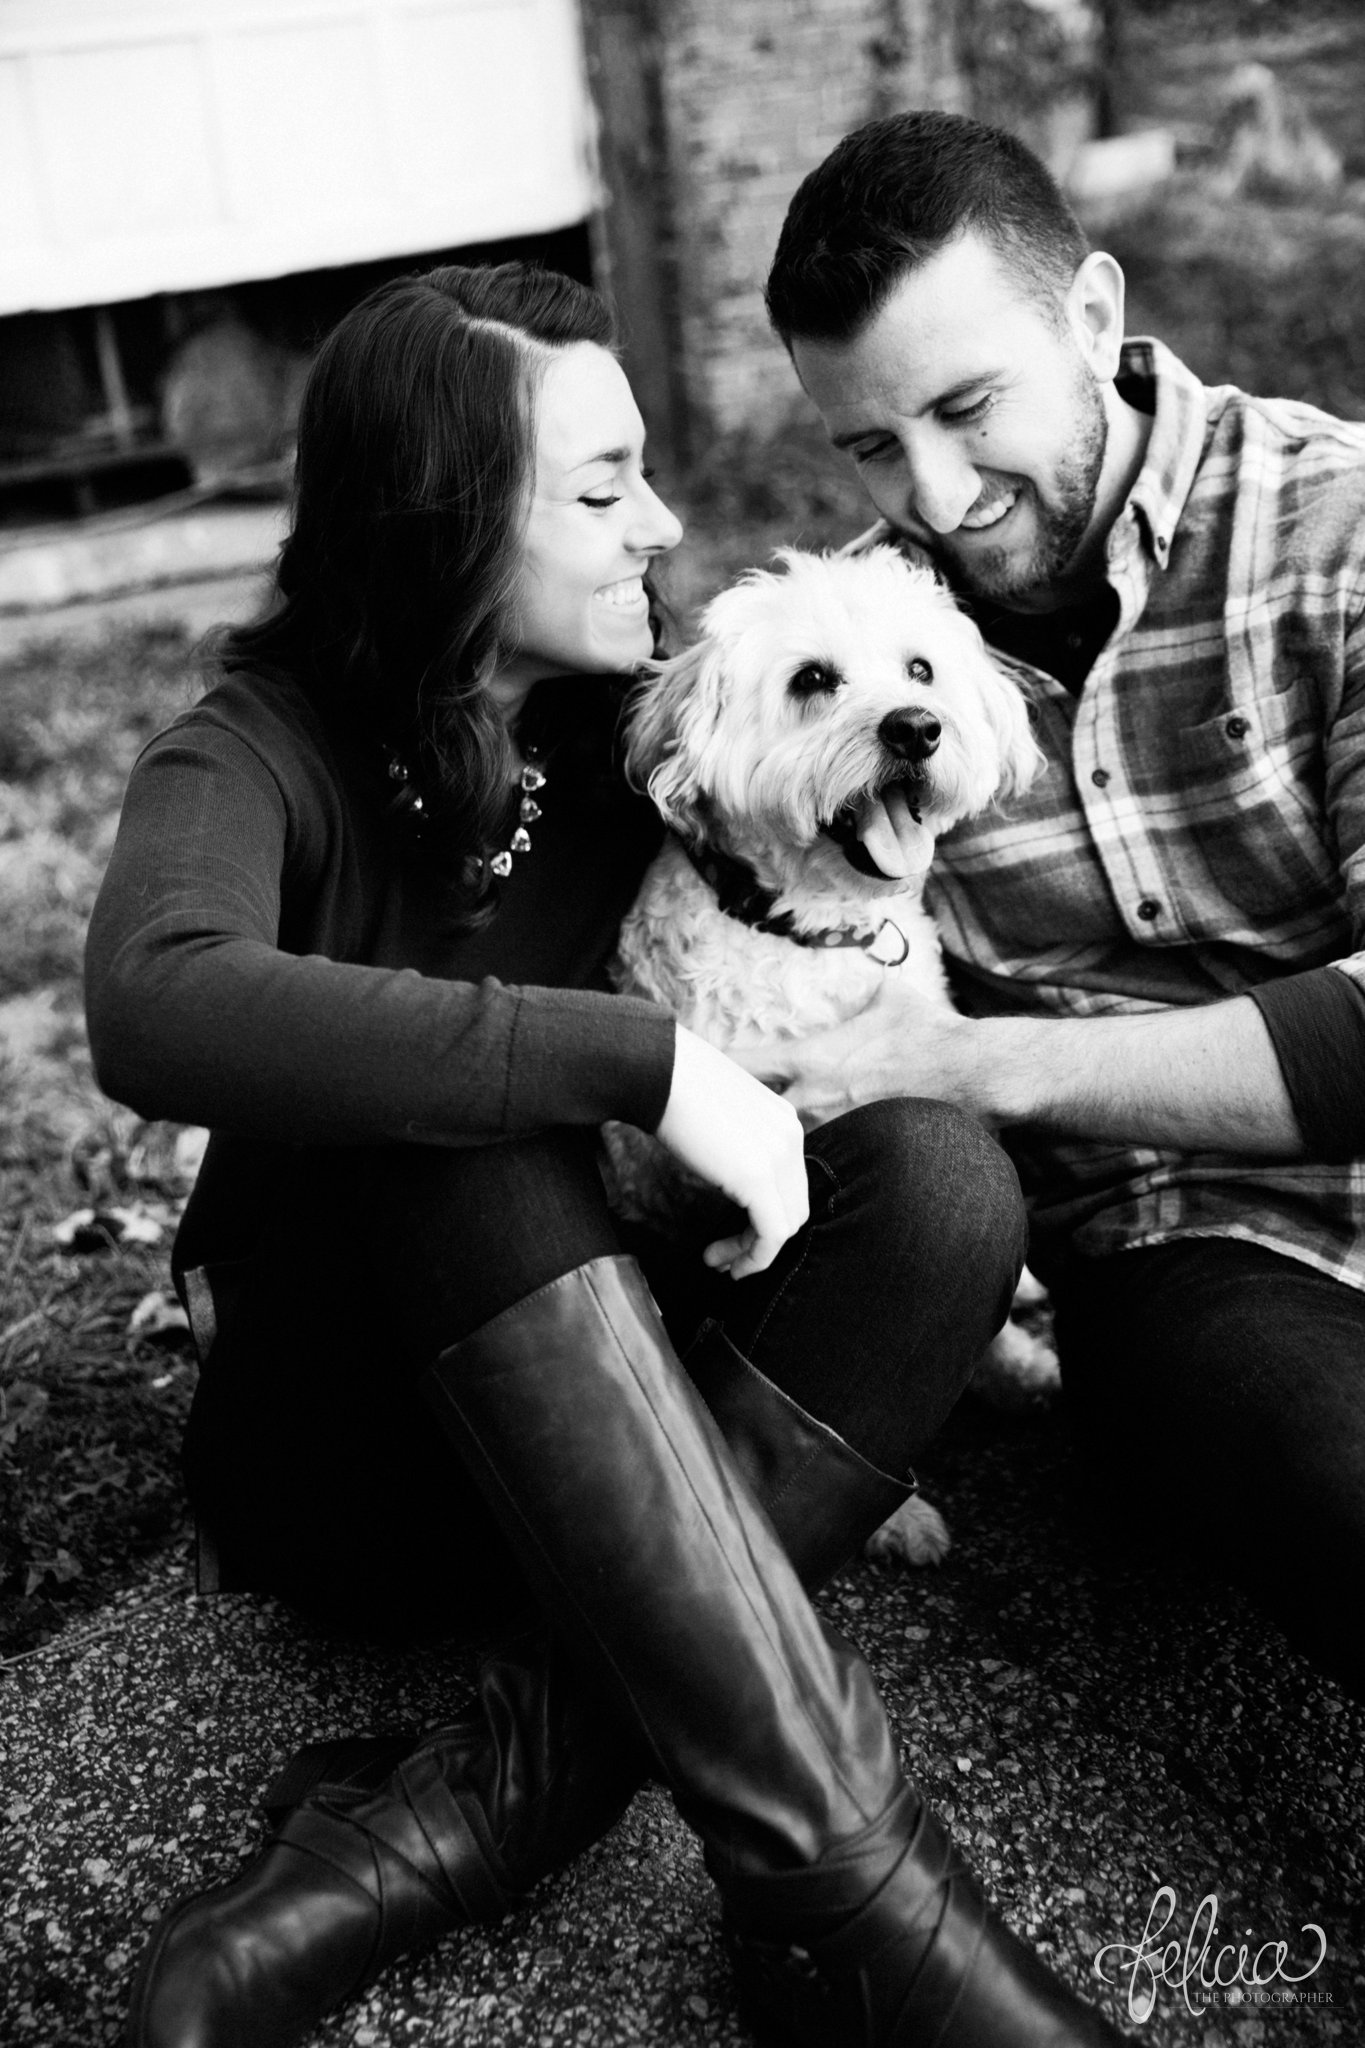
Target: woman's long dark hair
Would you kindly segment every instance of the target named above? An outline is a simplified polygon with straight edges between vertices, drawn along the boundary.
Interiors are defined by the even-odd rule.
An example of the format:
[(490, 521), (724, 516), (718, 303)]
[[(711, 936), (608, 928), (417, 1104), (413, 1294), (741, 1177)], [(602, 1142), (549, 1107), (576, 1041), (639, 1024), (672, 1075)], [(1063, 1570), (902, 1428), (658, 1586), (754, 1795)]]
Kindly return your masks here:
[(216, 652), (226, 667), (285, 671), (307, 691), (322, 712), (402, 759), (424, 801), (424, 842), (444, 871), (469, 883), (460, 923), (477, 922), (492, 889), (487, 864), (469, 860), (494, 844), (505, 825), (510, 761), (508, 733), (483, 687), (509, 648), (508, 623), (534, 466), (534, 390), (549, 349), (585, 341), (613, 347), (612, 317), (597, 293), (564, 276), (517, 262), (486, 268), (447, 266), (387, 283), (351, 311), (324, 341), (309, 376), (301, 408), (292, 525), (277, 563), (275, 599), (264, 619), (225, 633)]

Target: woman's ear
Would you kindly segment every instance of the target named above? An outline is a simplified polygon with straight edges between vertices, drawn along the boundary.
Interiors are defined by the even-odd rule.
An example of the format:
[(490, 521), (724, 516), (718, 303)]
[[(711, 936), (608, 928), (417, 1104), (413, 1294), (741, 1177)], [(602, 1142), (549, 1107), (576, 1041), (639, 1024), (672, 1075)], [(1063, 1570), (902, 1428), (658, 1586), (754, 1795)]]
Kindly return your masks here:
[(633, 694), (628, 711), (625, 761), (630, 781), (646, 789), (668, 824), (685, 835), (699, 838), (704, 830), (705, 794), (701, 780), (702, 763), (714, 735), (724, 690), (723, 668), (715, 641), (703, 639), (685, 653), (652, 669)]
[(1117, 261), (1105, 251), (1091, 251), (1078, 267), (1065, 301), (1067, 321), (1089, 367), (1100, 382), (1111, 382), (1117, 374), (1124, 332), (1125, 278)]

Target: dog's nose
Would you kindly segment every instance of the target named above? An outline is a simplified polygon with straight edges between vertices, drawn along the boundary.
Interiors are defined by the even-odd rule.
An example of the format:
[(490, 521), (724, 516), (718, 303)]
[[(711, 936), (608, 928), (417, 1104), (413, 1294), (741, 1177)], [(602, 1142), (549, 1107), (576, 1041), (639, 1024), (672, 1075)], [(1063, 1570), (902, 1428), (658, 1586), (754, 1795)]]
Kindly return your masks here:
[(941, 735), (941, 722), (934, 714), (921, 708), (906, 708), (889, 713), (879, 725), (879, 736), (886, 749), (899, 758), (911, 761), (924, 761), (936, 751)]

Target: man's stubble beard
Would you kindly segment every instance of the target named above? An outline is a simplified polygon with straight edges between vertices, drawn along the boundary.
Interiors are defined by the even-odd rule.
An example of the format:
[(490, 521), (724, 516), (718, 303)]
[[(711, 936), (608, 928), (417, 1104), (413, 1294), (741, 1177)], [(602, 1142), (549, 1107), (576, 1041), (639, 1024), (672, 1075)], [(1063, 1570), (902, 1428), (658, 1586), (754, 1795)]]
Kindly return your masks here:
[(1063, 581), (1093, 520), (1106, 447), (1108, 423), (1099, 384), (1086, 365), (1078, 361), (1070, 396), (1081, 415), (1072, 443), (1059, 463), (1048, 504), (1042, 501), (1033, 483), (1021, 478), (1021, 496), (1034, 507), (1037, 534), (1033, 550), (1022, 560), (1005, 547), (973, 552), (969, 564), (947, 545), (942, 551), (950, 582), (963, 594), (1028, 609), (1027, 600), (1047, 597)]

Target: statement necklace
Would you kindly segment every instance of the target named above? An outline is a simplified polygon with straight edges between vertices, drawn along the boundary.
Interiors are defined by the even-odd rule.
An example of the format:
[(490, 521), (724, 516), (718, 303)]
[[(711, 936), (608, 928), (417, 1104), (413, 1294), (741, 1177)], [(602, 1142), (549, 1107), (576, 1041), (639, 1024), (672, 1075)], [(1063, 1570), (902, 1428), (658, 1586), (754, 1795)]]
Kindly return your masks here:
[[(542, 810), (534, 795), (545, 786), (546, 780), (539, 749), (527, 746), (522, 748), (523, 765), (518, 776), (518, 821), (507, 846), (486, 857), (492, 875), (504, 880), (512, 871), (514, 857), (531, 851), (530, 826), (542, 816)], [(419, 830), (425, 818), (425, 801), (415, 787), (408, 767), (397, 754), (389, 754), (387, 761), (387, 776), (397, 787), (387, 808), (389, 813), (403, 815)], [(479, 866), (483, 864), (483, 857), (474, 856)]]
[(541, 806), (535, 801), (535, 793), (544, 787), (547, 775), (539, 764), (541, 757), (537, 749), (525, 746), (518, 784), (521, 793), (518, 809), (519, 821), (506, 848), (496, 852), (488, 859), (491, 872), (501, 880), (512, 872), (513, 856), (530, 852), (532, 843), (528, 827), (542, 816)]

